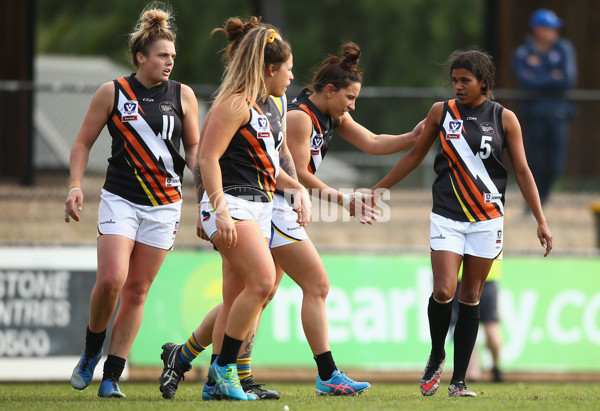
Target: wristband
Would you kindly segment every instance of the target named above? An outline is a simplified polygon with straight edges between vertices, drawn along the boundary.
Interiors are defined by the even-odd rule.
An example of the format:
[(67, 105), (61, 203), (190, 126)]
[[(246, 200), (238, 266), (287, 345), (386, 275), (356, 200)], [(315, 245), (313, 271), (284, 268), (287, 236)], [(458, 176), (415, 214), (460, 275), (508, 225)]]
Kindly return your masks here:
[(81, 188), (79, 187), (74, 187), (70, 189), (68, 193), (69, 196), (73, 191), (78, 190), (82, 191), (81, 190)]

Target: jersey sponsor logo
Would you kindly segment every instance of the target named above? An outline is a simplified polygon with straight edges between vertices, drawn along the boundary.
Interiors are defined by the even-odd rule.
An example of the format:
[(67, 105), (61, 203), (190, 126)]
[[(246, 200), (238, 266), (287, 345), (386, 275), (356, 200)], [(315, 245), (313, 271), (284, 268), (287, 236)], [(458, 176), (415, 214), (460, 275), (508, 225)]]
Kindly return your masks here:
[(493, 123), (487, 122), (485, 122), (480, 125), (480, 130), (483, 134), (488, 135), (490, 135), (494, 133), (495, 129), (495, 127)]
[(320, 154), (320, 150), (316, 149), (318, 150), (311, 150), (311, 155), (318, 155)]
[(167, 177), (165, 181), (166, 188), (167, 187), (176, 187), (181, 185), (181, 183), (179, 177)]
[(172, 115), (174, 114), (175, 108), (174, 110), (174, 105), (172, 102), (168, 101), (164, 101), (159, 104), (159, 109), (163, 114)]
[(311, 140), (311, 149), (314, 150), (318, 150), (322, 147), (323, 143), (323, 135), (321, 134), (315, 134)]
[(444, 234), (439, 234), (439, 235), (431, 237), (432, 240), (437, 239), (441, 240), (445, 240), (446, 238), (446, 237), (442, 235)]
[(269, 123), (267, 117), (264, 115), (260, 115), (257, 120), (260, 130), (264, 130), (262, 131), (268, 130), (268, 125)]
[(257, 135), (258, 138), (269, 138), (271, 135), (271, 133), (267, 131), (268, 132), (258, 132)]
[(137, 120), (138, 110), (138, 102), (134, 100), (127, 100), (123, 105), (123, 112), (122, 119), (121, 117), (122, 122), (130, 121), (134, 121)]
[(491, 203), (502, 199), (502, 194), (498, 193), (484, 193), (484, 202), (487, 203)]
[(477, 117), (473, 117), (469, 116), (465, 119), (469, 121), (470, 120), (477, 120)]
[(463, 120), (450, 120), (448, 123), (448, 127), (446, 135), (446, 139), (448, 140), (453, 139), (459, 139), (461, 134), (461, 132), (463, 125)]
[(111, 219), (97, 223), (100, 225), (109, 224), (116, 224), (116, 223), (111, 217)]

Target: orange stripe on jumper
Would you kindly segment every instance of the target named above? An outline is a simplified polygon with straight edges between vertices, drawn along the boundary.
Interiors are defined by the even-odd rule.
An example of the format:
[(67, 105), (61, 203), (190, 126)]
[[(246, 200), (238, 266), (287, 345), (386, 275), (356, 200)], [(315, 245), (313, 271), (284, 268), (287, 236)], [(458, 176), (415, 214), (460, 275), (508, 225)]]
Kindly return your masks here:
[[(162, 187), (164, 190), (164, 194), (156, 180), (157, 176), (161, 176), (161, 173), (157, 166), (137, 140), (131, 131), (129, 131), (116, 115), (113, 116), (113, 120), (121, 132), (124, 139), (131, 147), (125, 144), (126, 149), (130, 154), (133, 160), (146, 178), (153, 190), (155, 195), (159, 198), (161, 204), (165, 204), (178, 201), (181, 199), (179, 192), (173, 187)], [(140, 163), (132, 150), (134, 150), (144, 162), (144, 164)]]
[[(483, 193), (480, 193), (477, 187), (459, 162), (454, 152), (449, 147), (445, 141), (443, 140), (444, 146), (454, 162), (457, 164), (459, 171), (465, 180), (473, 196), (484, 211), (490, 218), (497, 218), (501, 216), (493, 203), (485, 203)], [(455, 100), (449, 100), (449, 106), (455, 116), (456, 119), (460, 119), (460, 114), (458, 111)], [(463, 130), (464, 132), (464, 125)]]
[[(130, 85), (124, 77), (122, 77), (117, 80), (122, 87), (129, 96), (128, 96), (130, 100), (138, 101), (137, 97), (131, 88)], [(145, 114), (141, 106), (138, 103), (138, 107), (142, 114)]]
[[(274, 177), (275, 169), (273, 165), (264, 151), (256, 137), (246, 128), (241, 128), (240, 132), (253, 148), (255, 153), (249, 153), (254, 157), (258, 157), (263, 164), (264, 169), (268, 174), (268, 176), (265, 176), (265, 187), (268, 191), (273, 192), (275, 187), (275, 181)], [(255, 164), (260, 171), (261, 167), (255, 162)]]

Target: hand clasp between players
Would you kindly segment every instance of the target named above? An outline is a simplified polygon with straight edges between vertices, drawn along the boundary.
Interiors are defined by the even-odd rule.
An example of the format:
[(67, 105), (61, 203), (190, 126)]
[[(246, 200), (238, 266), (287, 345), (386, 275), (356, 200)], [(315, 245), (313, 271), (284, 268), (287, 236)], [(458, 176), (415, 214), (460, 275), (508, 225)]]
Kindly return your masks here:
[(380, 214), (378, 210), (374, 209), (374, 197), (372, 192), (367, 189), (359, 189), (353, 192), (343, 194), (342, 203), (341, 205), (358, 221), (362, 224), (367, 224), (371, 225), (372, 223), (377, 221)]

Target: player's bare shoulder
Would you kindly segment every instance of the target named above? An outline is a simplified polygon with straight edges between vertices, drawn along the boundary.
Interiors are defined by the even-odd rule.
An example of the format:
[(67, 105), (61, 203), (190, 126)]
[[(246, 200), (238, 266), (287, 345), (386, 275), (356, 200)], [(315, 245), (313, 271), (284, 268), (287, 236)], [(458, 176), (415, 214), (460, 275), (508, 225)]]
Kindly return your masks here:
[(433, 104), (425, 120), (425, 124), (431, 126), (436, 126), (440, 123), (444, 109), (445, 102), (441, 101)]
[(303, 135), (308, 135), (310, 138), (310, 132), (312, 129), (312, 122), (311, 118), (309, 114), (302, 110), (289, 110), (286, 114), (286, 119), (288, 130), (288, 135), (295, 134), (302, 136)]
[(506, 132), (510, 132), (517, 129), (518, 129), (520, 133), (520, 125), (516, 115), (513, 111), (504, 107), (502, 111), (502, 120), (503, 126)]
[(445, 102), (441, 101), (439, 101), (434, 103), (430, 109), (428, 117), (430, 115), (431, 115), (438, 116), (440, 119), (444, 109)]

